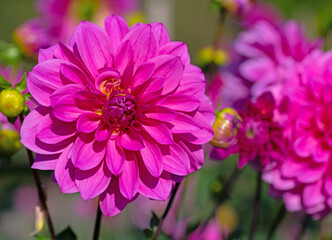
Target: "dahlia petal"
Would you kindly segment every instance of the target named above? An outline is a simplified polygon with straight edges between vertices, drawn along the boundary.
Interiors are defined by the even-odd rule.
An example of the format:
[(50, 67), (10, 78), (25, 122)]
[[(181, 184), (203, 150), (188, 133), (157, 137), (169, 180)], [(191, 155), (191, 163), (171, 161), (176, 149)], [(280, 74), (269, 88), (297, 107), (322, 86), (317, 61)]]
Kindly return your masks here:
[(281, 172), (282, 176), (287, 177), (285, 178), (290, 178), (298, 176), (300, 173), (301, 175), (305, 166), (303, 165), (305, 164), (301, 164), (301, 162), (292, 161), (292, 159), (287, 159), (284, 164), (282, 164), (281, 168)]
[(126, 158), (124, 162), (124, 166), (120, 176), (119, 177), (119, 187), (121, 194), (129, 200), (133, 200), (133, 199), (137, 193), (139, 184), (138, 167), (136, 157), (134, 152), (132, 152), (126, 151), (125, 154)]
[(316, 182), (315, 183), (304, 186), (303, 193), (303, 204), (305, 208), (315, 206), (313, 205), (319, 204), (325, 200), (325, 197), (323, 196), (322, 189), (322, 182), (321, 180)]
[(86, 67), (87, 67), (94, 77), (97, 77), (99, 74), (97, 70), (106, 66), (110, 63), (112, 57), (111, 50), (110, 39), (102, 28), (89, 22), (83, 21), (77, 27), (75, 34), (75, 39), (78, 50), (81, 57)]
[(188, 133), (198, 131), (201, 129), (201, 126), (191, 117), (185, 114), (182, 114), (178, 113), (178, 116), (174, 119), (168, 122), (173, 125), (171, 129), (171, 131), (173, 134), (182, 133)]
[(94, 140), (94, 134), (87, 134), (81, 133), (77, 138), (73, 146), (71, 158), (74, 166), (79, 169), (82, 170), (88, 170), (96, 167), (103, 159), (105, 155), (106, 144), (104, 143), (98, 142)]
[(121, 73), (125, 72), (124, 71), (127, 67), (132, 61), (134, 56), (134, 51), (130, 41), (127, 40), (122, 43), (117, 50), (116, 55), (115, 53), (114, 64), (116, 69)]
[(120, 87), (125, 89), (132, 85), (133, 79), (134, 69), (135, 65), (133, 61), (131, 64), (127, 66), (127, 67), (124, 71), (123, 75), (122, 76)]
[(319, 143), (315, 149), (314, 148), (313, 156), (313, 160), (318, 163), (323, 163), (327, 162), (330, 158), (330, 151), (328, 150), (323, 149), (322, 145), (320, 144)]
[(328, 168), (325, 176), (324, 189), (329, 196), (332, 196), (332, 173), (331, 168), (332, 166), (328, 166), (330, 167)]
[(155, 64), (155, 70), (153, 76), (157, 76), (160, 75), (165, 77), (165, 81), (164, 86), (162, 92), (162, 94), (166, 94), (174, 90), (179, 84), (181, 80), (183, 74), (184, 68), (184, 66), (180, 58), (176, 56), (170, 55), (160, 55), (150, 60), (150, 62), (156, 63)]
[(302, 209), (301, 198), (299, 195), (300, 194), (295, 194), (291, 192), (286, 192), (283, 196), (284, 201), (286, 209), (291, 212), (300, 211)]
[(152, 26), (155, 33), (159, 42), (159, 46), (161, 47), (166, 44), (170, 42), (171, 41), (168, 33), (166, 28), (165, 27), (162, 23), (151, 23), (151, 27)]
[(144, 163), (146, 167), (153, 177), (158, 177), (162, 174), (163, 168), (163, 161), (161, 152), (158, 146), (153, 142), (145, 138), (143, 139), (145, 148), (140, 149), (140, 152)]
[(306, 166), (303, 172), (299, 173), (297, 177), (298, 181), (304, 183), (310, 183), (314, 182), (318, 180), (325, 174), (326, 170), (326, 164), (320, 164), (317, 166)]
[(100, 115), (93, 113), (84, 113), (80, 115), (79, 115), (76, 125), (77, 131), (84, 133), (89, 133), (94, 132), (97, 128), (99, 124), (100, 120)]
[(127, 23), (126, 22), (122, 17), (114, 15), (111, 15), (105, 19), (105, 29), (110, 38), (110, 42), (112, 53), (115, 54), (115, 53), (123, 39), (125, 35), (129, 32), (129, 28)]
[(121, 144), (125, 149), (133, 151), (137, 151), (143, 148), (144, 146), (141, 138), (139, 134), (138, 134), (133, 130), (131, 128), (127, 128), (122, 134), (120, 140)]
[(203, 166), (204, 160), (204, 151), (201, 145), (196, 145), (186, 141), (178, 141), (177, 143), (187, 154), (188, 155), (191, 168), (190, 171), (191, 172), (198, 170)]
[(54, 107), (59, 99), (65, 95), (72, 95), (69, 97), (74, 98), (75, 98), (76, 94), (80, 92), (88, 90), (83, 86), (79, 84), (68, 84), (56, 90), (52, 95), (50, 99), (51, 101), (51, 105)]
[(124, 40), (129, 40), (134, 48), (135, 49), (134, 60), (137, 66), (138, 66), (150, 59), (155, 57), (157, 54), (159, 50), (159, 44), (157, 40), (156, 36), (150, 24), (146, 24), (136, 28), (128, 33), (124, 38)]
[(167, 108), (159, 106), (149, 106), (149, 108), (145, 109), (144, 112), (145, 117), (162, 121), (170, 121), (176, 118), (178, 115), (177, 113)]
[(27, 86), (29, 91), (33, 96), (36, 101), (40, 104), (44, 106), (50, 106), (51, 104), (50, 97), (54, 91), (62, 86), (59, 73), (60, 66), (64, 61), (56, 59), (53, 59), (42, 62), (32, 69), (34, 70), (28, 73)]
[(49, 111), (49, 109), (42, 106), (39, 106), (28, 115), (23, 122), (20, 133), (21, 137), (21, 143), (27, 148), (36, 153), (47, 155), (57, 154), (58, 153), (62, 152), (62, 149), (66, 147), (66, 144), (65, 146), (61, 144), (51, 145), (43, 143), (39, 140), (36, 138), (37, 130), (39, 124), (42, 119)]
[(73, 95), (64, 95), (57, 100), (53, 107), (53, 115), (60, 120), (64, 121), (65, 122), (73, 122), (82, 114), (87, 112), (78, 107), (76, 103), (75, 98), (73, 98)]
[(165, 172), (163, 173), (161, 177), (157, 178), (153, 177), (150, 173), (145, 167), (140, 165), (139, 170), (139, 177), (140, 181), (139, 190), (138, 188), (139, 193), (146, 197), (157, 200), (167, 200), (170, 196), (172, 190), (173, 182), (169, 173)]
[(196, 99), (195, 97), (189, 96), (173, 95), (171, 95), (167, 97), (166, 100), (159, 104), (162, 106), (169, 108), (173, 110), (178, 111), (190, 112), (196, 110), (200, 105), (200, 100)]
[(119, 185), (117, 177), (113, 177), (111, 183), (108, 188), (105, 192), (101, 194), (100, 199), (100, 208), (103, 214), (110, 217), (116, 215), (122, 211), (130, 201), (122, 195), (120, 191), (119, 190)]
[(79, 84), (84, 84), (88, 82), (87, 78), (83, 72), (76, 66), (72, 64), (66, 63), (62, 63), (60, 66), (60, 76), (61, 78), (65, 78), (68, 82), (71, 82)]
[(95, 86), (97, 90), (102, 91), (102, 84), (106, 81), (110, 79), (120, 79), (121, 76), (119, 72), (115, 69), (109, 69), (106, 71), (101, 73), (97, 78), (95, 82)]
[(168, 127), (164, 124), (160, 122), (156, 121), (148, 120), (150, 121), (142, 121), (143, 126), (144, 128), (151, 137), (156, 141), (161, 144), (172, 144), (173, 142), (173, 138), (171, 133)]
[(81, 195), (81, 196), (85, 201), (96, 197), (101, 194), (107, 189), (110, 184), (112, 175), (109, 171), (104, 163), (104, 161), (102, 161), (99, 165), (92, 169), (88, 170), (81, 170), (76, 168), (75, 171), (75, 184)]
[(36, 154), (34, 162), (31, 168), (42, 170), (54, 170), (56, 166), (58, 159), (60, 155), (61, 154), (48, 155)]
[(54, 57), (54, 51), (57, 46), (57, 45), (44, 49), (39, 49), (38, 59), (38, 63), (40, 63), (47, 60), (55, 58)]
[(175, 42), (170, 42), (164, 45), (160, 50), (160, 55), (172, 55), (179, 56), (181, 59), (183, 64), (189, 64), (190, 62), (190, 58), (187, 46), (184, 42), (180, 42), (174, 41)]
[[(188, 156), (186, 152), (180, 147), (176, 144), (172, 144), (161, 148), (163, 151), (163, 169), (168, 172), (179, 176), (185, 176), (189, 174), (190, 172), (190, 161)], [(169, 149), (166, 148), (168, 147)]]
[(108, 139), (110, 135), (110, 126), (106, 124), (102, 124), (101, 126), (100, 124), (96, 130), (95, 135), (96, 140), (100, 142), (102, 142)]
[(152, 78), (151, 78), (149, 82), (144, 91), (143, 93), (142, 91), (142, 95), (145, 94), (150, 94), (155, 92), (160, 91), (163, 86), (165, 81), (165, 77), (163, 76), (157, 76)]
[(241, 74), (251, 81), (255, 81), (269, 77), (268, 74), (274, 73), (275, 72), (274, 67), (275, 64), (268, 59), (269, 58), (263, 57), (265, 58), (255, 58), (251, 60), (248, 60), (242, 63), (239, 70)]
[(294, 142), (294, 144), (293, 145), (295, 153), (302, 157), (309, 157), (312, 153), (313, 149), (315, 149), (317, 145), (318, 144), (316, 139), (315, 139), (311, 136), (304, 136), (297, 138)]
[(71, 150), (73, 145), (71, 143), (61, 154), (57, 162), (56, 167), (54, 173), (56, 180), (60, 188), (62, 193), (74, 193), (78, 191), (74, 180), (75, 178), (75, 169), (71, 161), (68, 156), (70, 151)]
[(183, 95), (192, 96), (197, 99), (201, 99), (204, 95), (205, 91), (206, 83), (203, 79), (195, 77), (191, 74), (184, 73), (181, 81), (178, 88), (177, 89), (175, 94), (178, 95)]
[(124, 153), (122, 149), (117, 145), (115, 140), (113, 140), (109, 139), (107, 143), (106, 158), (106, 163), (109, 169), (115, 176), (119, 175), (122, 171), (124, 166), (124, 161), (125, 161), (124, 157)]
[(155, 68), (155, 65), (156, 64), (147, 62), (140, 65), (135, 72), (133, 82), (132, 84), (134, 88), (135, 87), (139, 86), (147, 81), (151, 77), (153, 73)]
[(76, 131), (75, 124), (71, 123), (67, 123), (60, 121), (54, 117), (50, 116), (50, 114), (46, 114), (38, 124), (36, 137), (41, 141), (48, 144), (54, 144), (59, 143), (75, 135)]

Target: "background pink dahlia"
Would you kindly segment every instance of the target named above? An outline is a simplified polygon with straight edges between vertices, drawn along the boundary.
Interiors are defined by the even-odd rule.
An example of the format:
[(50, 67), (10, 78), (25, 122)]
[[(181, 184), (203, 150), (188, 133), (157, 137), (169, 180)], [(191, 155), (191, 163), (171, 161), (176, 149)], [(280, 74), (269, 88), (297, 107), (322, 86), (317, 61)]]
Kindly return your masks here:
[(140, 194), (153, 199), (166, 200), (170, 196), (174, 183), (202, 166), (204, 159), (202, 145), (212, 139), (213, 133), (211, 126), (214, 120), (214, 114), (210, 103), (204, 94), (205, 86), (204, 76), (198, 68), (190, 64), (190, 58), (185, 44), (181, 42), (172, 42), (164, 26), (160, 23), (144, 24), (137, 24), (130, 28), (122, 17), (112, 15), (105, 20), (105, 29), (88, 22), (81, 22), (75, 30), (69, 45), (61, 43), (40, 52), (38, 65), (29, 73), (27, 83), (29, 91), (39, 106), (28, 115), (23, 124), (21, 131), (23, 145), (37, 153), (33, 168), (44, 170), (54, 170), (55, 177), (63, 193), (79, 192), (84, 200), (99, 196), (101, 209), (106, 216), (113, 216), (120, 212), (126, 205)]
[(332, 164), (331, 138), (332, 134), (331, 115), (332, 77), (331, 67), (332, 59), (332, 51), (325, 54), (316, 53), (304, 60), (304, 67), (298, 70), (297, 74), (298, 78), (285, 86), (285, 94), (284, 98), (287, 108), (284, 109), (287, 117), (284, 125), (284, 129), (283, 133), (285, 140), (289, 147), (282, 161), (272, 164), (266, 171), (263, 176), (264, 180), (271, 184), (272, 193), (276, 196), (282, 196), (288, 211), (298, 211), (303, 210), (308, 214), (312, 214), (317, 218), (321, 217), (332, 211), (332, 204)]

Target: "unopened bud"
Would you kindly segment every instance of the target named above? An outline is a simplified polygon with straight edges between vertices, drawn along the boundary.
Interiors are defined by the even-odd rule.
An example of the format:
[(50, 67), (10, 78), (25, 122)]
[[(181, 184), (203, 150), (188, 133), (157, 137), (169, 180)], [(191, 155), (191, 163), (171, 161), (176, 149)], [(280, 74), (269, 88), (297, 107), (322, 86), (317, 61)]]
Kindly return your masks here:
[(10, 156), (14, 154), (18, 151), (19, 151), (22, 146), (20, 142), (19, 132), (18, 134), (18, 132), (7, 129), (5, 130), (0, 130), (0, 156)]
[(216, 119), (213, 125), (214, 134), (214, 138), (211, 140), (211, 144), (219, 148), (227, 148), (236, 144), (237, 140), (237, 135), (238, 129), (242, 120), (238, 113), (233, 109), (231, 108), (225, 108), (216, 114)]
[(224, 50), (220, 49), (214, 49), (213, 47), (209, 46), (201, 49), (198, 54), (198, 61), (200, 66), (205, 66), (211, 63), (212, 62), (217, 65), (222, 65), (228, 62), (228, 56), (227, 54)]
[(24, 96), (18, 91), (14, 89), (5, 89), (0, 92), (0, 112), (5, 116), (10, 118), (15, 117), (16, 117), (24, 110), (25, 104)]

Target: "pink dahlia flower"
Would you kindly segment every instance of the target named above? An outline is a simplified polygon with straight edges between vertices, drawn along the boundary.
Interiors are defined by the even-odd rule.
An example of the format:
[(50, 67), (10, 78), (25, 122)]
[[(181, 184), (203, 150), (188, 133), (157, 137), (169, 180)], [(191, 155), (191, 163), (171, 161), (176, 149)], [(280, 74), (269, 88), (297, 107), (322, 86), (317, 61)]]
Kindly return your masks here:
[[(278, 105), (280, 102), (284, 84), (294, 75), (294, 71), (302, 62), (304, 58), (315, 50), (320, 49), (320, 40), (316, 40), (312, 42), (307, 39), (302, 28), (296, 22), (292, 21), (287, 22), (282, 26), (276, 25), (266, 21), (259, 21), (254, 24), (249, 26), (247, 30), (240, 34), (234, 45), (235, 59), (229, 68), (234, 75), (242, 81), (242, 85), (249, 89), (249, 93), (245, 99), (256, 98), (266, 92), (271, 92)], [(224, 82), (232, 81), (233, 79), (224, 78)], [(228, 91), (228, 89), (224, 89), (221, 95)]]
[(26, 117), (21, 130), (23, 145), (37, 153), (33, 168), (54, 170), (55, 177), (63, 193), (79, 192), (84, 200), (99, 196), (101, 209), (105, 215), (112, 216), (120, 212), (126, 205), (140, 194), (153, 199), (164, 200), (169, 198), (174, 183), (202, 166), (204, 159), (202, 145), (213, 138), (212, 126), (214, 119), (214, 114), (210, 103), (204, 94), (205, 88), (204, 76), (200, 69), (190, 64), (190, 59), (186, 45), (181, 42), (171, 42), (168, 33), (161, 23), (137, 24), (130, 29), (123, 18), (114, 15), (107, 18), (105, 22), (105, 29), (88, 22), (81, 22), (75, 31), (68, 46), (61, 43), (46, 50), (41, 50), (38, 65), (29, 73), (27, 83), (28, 89), (39, 106)]
[(288, 211), (298, 211), (303, 210), (308, 214), (312, 214), (318, 218), (323, 216), (331, 211), (332, 207), (332, 128), (331, 122), (332, 114), (331, 101), (332, 103), (332, 73), (331, 69), (332, 59), (332, 51), (325, 54), (314, 54), (306, 59), (303, 68), (298, 70), (297, 78), (289, 85), (285, 86), (286, 101), (288, 104), (287, 119), (284, 125), (284, 137), (289, 148), (281, 162), (272, 164), (265, 172), (263, 177), (267, 182), (271, 184), (272, 192), (275, 196), (282, 196)]
[(250, 102), (245, 110), (239, 113), (243, 121), (239, 123), (240, 126), (237, 131), (237, 143), (227, 148), (214, 148), (211, 153), (211, 157), (217, 160), (226, 158), (231, 155), (238, 153), (239, 157), (238, 165), (241, 169), (250, 161), (256, 168), (261, 169), (267, 166), (271, 162), (276, 161), (280, 156), (283, 149), (282, 143), (280, 140), (282, 134), (281, 129), (279, 124), (273, 121), (273, 112), (275, 108), (275, 103), (271, 93), (265, 93), (257, 99), (256, 103)]

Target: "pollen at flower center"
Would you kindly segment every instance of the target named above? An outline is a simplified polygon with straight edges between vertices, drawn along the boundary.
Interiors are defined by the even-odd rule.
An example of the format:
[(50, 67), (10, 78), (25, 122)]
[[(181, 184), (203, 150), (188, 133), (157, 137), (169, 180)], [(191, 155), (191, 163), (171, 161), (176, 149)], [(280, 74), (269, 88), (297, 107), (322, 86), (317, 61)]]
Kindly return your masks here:
[(108, 100), (106, 100), (102, 110), (102, 118), (105, 123), (109, 123), (113, 125), (124, 126), (129, 125), (132, 120), (134, 120), (137, 112), (136, 109), (136, 105), (134, 97), (128, 93), (124, 92), (117, 91), (113, 91), (109, 97)]

